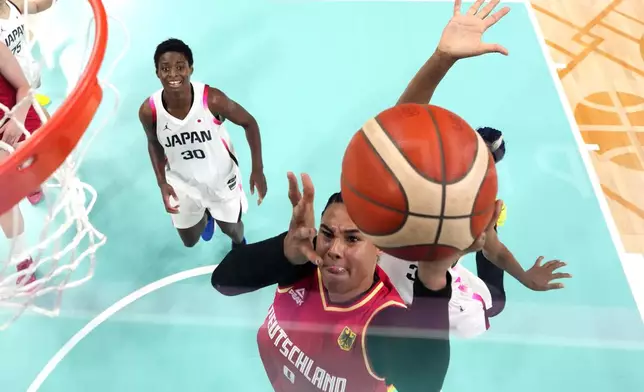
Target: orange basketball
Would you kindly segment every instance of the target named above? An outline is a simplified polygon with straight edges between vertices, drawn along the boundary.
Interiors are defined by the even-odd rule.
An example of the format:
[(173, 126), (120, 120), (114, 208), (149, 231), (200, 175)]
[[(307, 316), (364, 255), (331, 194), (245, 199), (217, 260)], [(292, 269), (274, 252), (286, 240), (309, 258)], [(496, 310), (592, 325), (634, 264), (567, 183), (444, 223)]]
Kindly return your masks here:
[(444, 258), (469, 247), (491, 221), (497, 194), (497, 177), (494, 161), (484, 141), (461, 117), (445, 109), (432, 105), (404, 104), (386, 110), (371, 119), (353, 136), (345, 153), (342, 164), (341, 191), (348, 213), (361, 231), (383, 251), (399, 258), (412, 261), (432, 261)]

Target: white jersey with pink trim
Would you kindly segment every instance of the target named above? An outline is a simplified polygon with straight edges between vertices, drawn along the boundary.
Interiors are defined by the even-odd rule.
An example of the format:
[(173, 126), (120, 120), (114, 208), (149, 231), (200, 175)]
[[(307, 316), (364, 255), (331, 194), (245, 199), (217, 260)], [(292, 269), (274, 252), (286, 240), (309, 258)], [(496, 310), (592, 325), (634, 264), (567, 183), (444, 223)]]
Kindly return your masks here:
[[(450, 331), (454, 336), (462, 338), (470, 338), (480, 335), (489, 328), (486, 312), (492, 305), (492, 298), (489, 290), (483, 281), (464, 267), (458, 264), (448, 270), (452, 278), (452, 294), (449, 304)], [(396, 258), (387, 254), (382, 254), (379, 261), (379, 265), (387, 274), (403, 300), (408, 305), (413, 302), (413, 286), (419, 262), (410, 262)]]
[(40, 65), (36, 62), (31, 53), (28, 38), (28, 31), (25, 30), (25, 24), (24, 17), (13, 2), (8, 1), (7, 5), (9, 12), (7, 19), (0, 18), (0, 40), (9, 48), (21, 67), (27, 79), (32, 86), (36, 88), (40, 87)]
[(194, 100), (188, 115), (183, 119), (179, 119), (169, 114), (164, 107), (162, 99), (162, 89), (151, 95), (149, 102), (155, 117), (157, 137), (164, 150), (167, 160), (166, 175), (168, 182), (175, 186), (179, 182), (183, 191), (189, 194), (191, 198), (199, 200), (227, 200), (238, 196), (241, 187), (238, 163), (232, 143), (221, 119), (212, 114), (208, 107), (208, 96), (209, 86), (198, 82), (192, 82)]

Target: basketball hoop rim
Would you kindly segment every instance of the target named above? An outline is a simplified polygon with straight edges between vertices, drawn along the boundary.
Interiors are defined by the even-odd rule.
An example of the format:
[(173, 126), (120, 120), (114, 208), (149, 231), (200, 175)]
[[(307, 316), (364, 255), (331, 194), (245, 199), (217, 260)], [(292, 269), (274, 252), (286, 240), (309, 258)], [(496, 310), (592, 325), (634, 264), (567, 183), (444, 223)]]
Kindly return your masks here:
[[(21, 146), (0, 163), (0, 184), (6, 184), (0, 193), (0, 215), (10, 209), (26, 196), (34, 191), (56, 171), (74, 149), (93, 119), (102, 98), (102, 90), (98, 83), (97, 76), (105, 56), (108, 36), (107, 15), (102, 0), (88, 0), (92, 9), (95, 22), (95, 37), (89, 60), (77, 84), (64, 102), (42, 126), (23, 142)], [(25, 163), (30, 161), (29, 167), (21, 168)]]

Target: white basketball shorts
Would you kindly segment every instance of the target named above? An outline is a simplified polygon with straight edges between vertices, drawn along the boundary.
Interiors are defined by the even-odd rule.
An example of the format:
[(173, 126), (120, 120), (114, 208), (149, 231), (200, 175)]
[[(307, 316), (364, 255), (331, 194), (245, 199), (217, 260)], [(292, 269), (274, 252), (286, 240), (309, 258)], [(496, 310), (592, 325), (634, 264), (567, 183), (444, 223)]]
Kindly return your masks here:
[(169, 171), (166, 174), (166, 180), (174, 189), (178, 199), (178, 208), (179, 212), (176, 214), (170, 214), (174, 227), (178, 229), (188, 229), (198, 224), (203, 217), (207, 208), (213, 218), (218, 221), (230, 223), (237, 223), (240, 219), (242, 214), (247, 212), (248, 206), (248, 202), (244, 191), (241, 185), (241, 176), (237, 173), (237, 185), (232, 189), (217, 193), (224, 197), (216, 197), (213, 192), (208, 191), (208, 187), (190, 185)]
[[(479, 335), (486, 331), (488, 327), (486, 312), (492, 305), (492, 299), (491, 294), (485, 283), (479, 278), (459, 263), (449, 270), (452, 280), (452, 294), (449, 304), (450, 331), (454, 336), (462, 338), (471, 338)], [(402, 298), (408, 305), (412, 303), (414, 292), (413, 287), (417, 274), (418, 262), (410, 262), (398, 259), (388, 254), (382, 254), (378, 263), (388, 276)]]

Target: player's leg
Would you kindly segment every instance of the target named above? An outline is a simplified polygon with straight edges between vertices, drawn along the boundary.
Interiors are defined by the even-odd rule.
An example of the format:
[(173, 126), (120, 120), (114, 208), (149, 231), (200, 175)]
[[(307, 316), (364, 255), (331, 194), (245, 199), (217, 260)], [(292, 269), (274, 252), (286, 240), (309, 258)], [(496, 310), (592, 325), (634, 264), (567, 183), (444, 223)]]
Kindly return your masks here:
[(234, 248), (240, 245), (244, 245), (246, 242), (244, 235), (244, 225), (241, 219), (241, 212), (240, 214), (239, 221), (234, 223), (226, 222), (215, 220), (216, 223), (225, 235), (226, 234), (232, 240), (232, 244), (233, 248)]
[[(40, 118), (35, 110), (32, 106), (29, 110), (24, 124), (27, 130), (31, 132), (36, 132), (38, 128), (42, 125)], [(44, 192), (42, 191), (42, 187), (39, 187), (26, 196), (31, 205), (35, 205), (41, 202), (44, 196)], [(50, 119), (50, 115), (46, 109), (42, 108), (46, 118), (48, 120)], [(20, 143), (24, 142), (23, 138)]]
[(203, 231), (206, 226), (207, 217), (204, 211), (198, 223), (190, 227), (184, 228), (177, 228), (180, 237), (183, 243), (187, 247), (194, 247), (198, 243), (200, 238)]
[[(18, 206), (16, 206), (8, 212), (0, 216), (0, 225), (7, 239), (11, 241), (11, 255), (17, 255), (24, 256), (24, 259), (16, 265), (17, 270), (20, 271), (27, 269), (34, 263), (30, 256), (26, 255), (27, 247), (24, 230), (24, 219)], [(33, 273), (27, 277), (22, 276), (17, 279), (17, 284), (28, 284), (36, 280), (35, 274)]]
[(221, 230), (225, 234), (232, 240), (232, 247), (243, 245), (247, 242), (244, 237), (244, 225), (241, 218), (243, 213), (247, 210), (247, 203), (243, 191), (240, 191), (240, 197), (223, 202), (214, 203), (209, 207), (210, 213)]
[(485, 257), (482, 251), (476, 253), (477, 276), (485, 283), (489, 290), (492, 298), (492, 307), (487, 310), (487, 317), (493, 317), (501, 313), (504, 309), (506, 301), (506, 295), (504, 287), (504, 271), (495, 265)]
[(187, 247), (194, 247), (199, 241), (200, 237), (206, 226), (207, 219), (206, 210), (201, 204), (180, 191), (180, 187), (174, 186), (175, 192), (178, 198), (179, 212), (176, 214), (170, 214), (174, 227), (176, 228), (183, 243)]
[[(17, 270), (20, 271), (27, 269), (33, 264), (33, 262), (30, 256), (26, 255), (27, 247), (24, 230), (24, 219), (18, 205), (12, 208), (12, 209), (0, 216), (0, 225), (7, 239), (11, 241), (11, 254), (23, 256), (26, 258), (17, 264)], [(35, 274), (31, 274), (25, 281), (24, 276), (17, 278), (17, 284), (28, 284), (36, 280)], [(6, 151), (0, 149), (0, 162), (9, 154)]]

